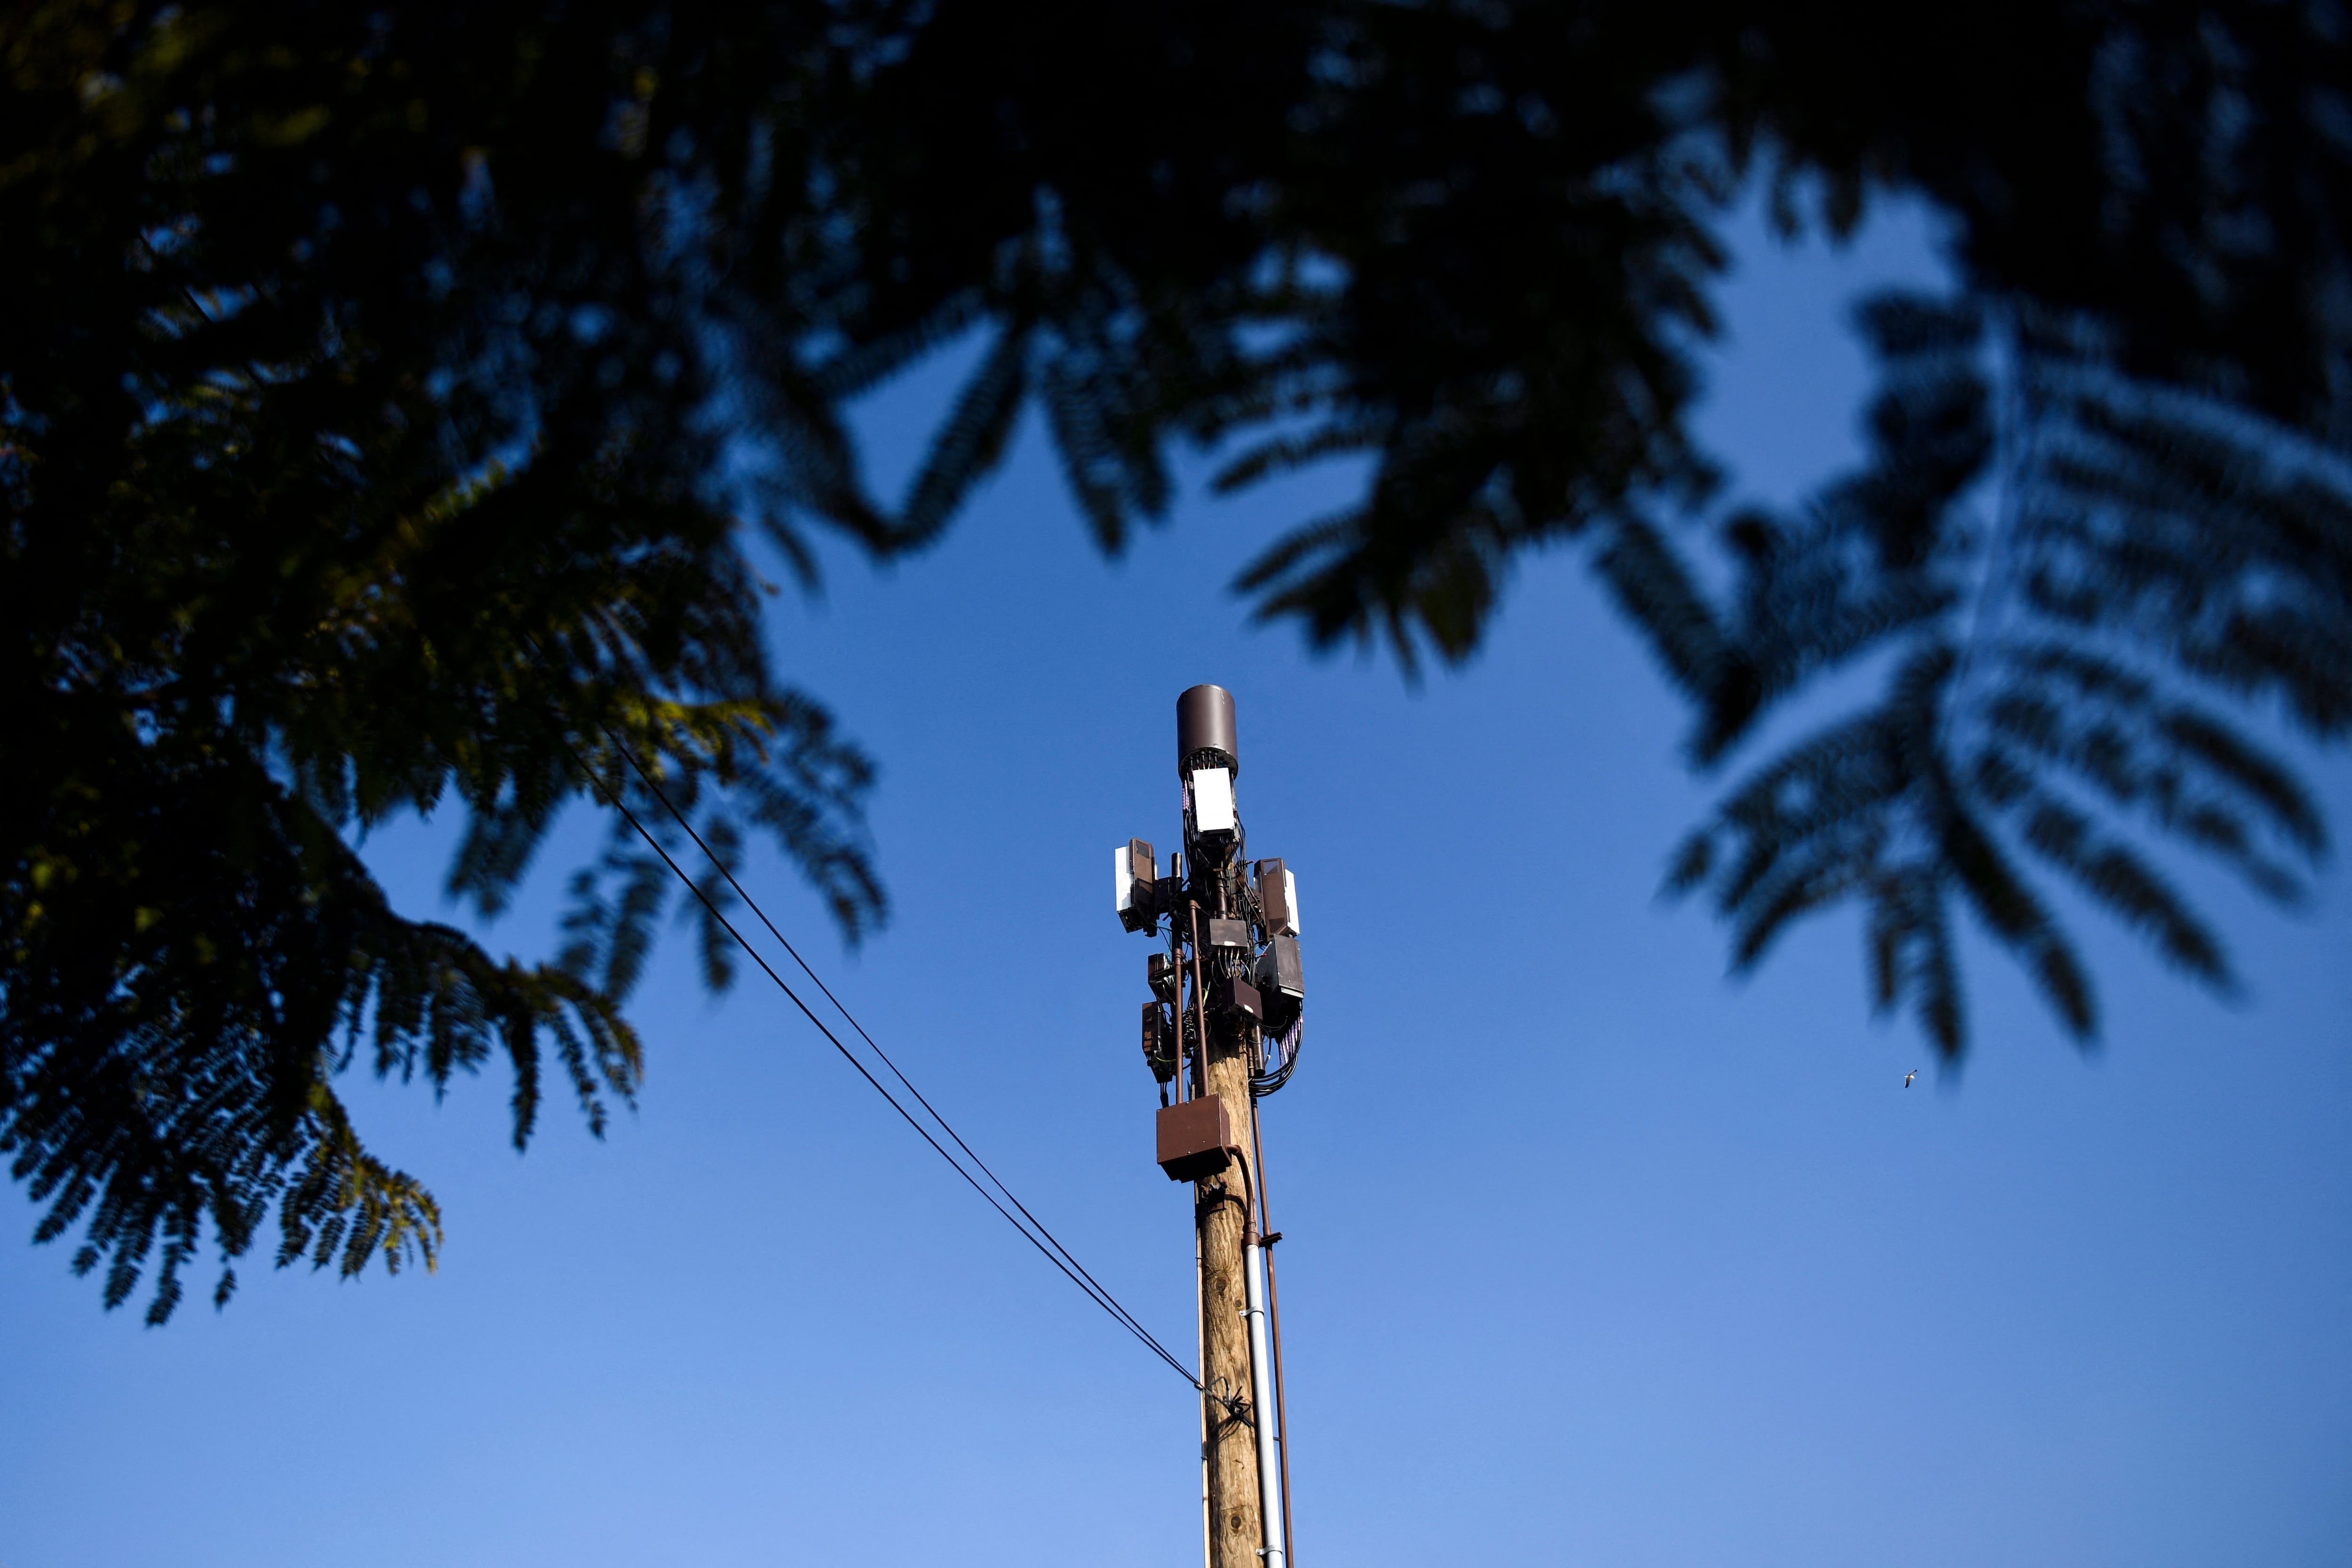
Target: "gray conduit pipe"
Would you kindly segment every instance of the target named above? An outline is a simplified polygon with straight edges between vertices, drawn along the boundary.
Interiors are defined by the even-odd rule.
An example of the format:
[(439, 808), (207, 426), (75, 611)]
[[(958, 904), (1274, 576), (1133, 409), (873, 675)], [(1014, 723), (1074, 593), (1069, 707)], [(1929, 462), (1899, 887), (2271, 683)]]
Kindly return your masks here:
[(1245, 1308), (1252, 1362), (1252, 1399), (1266, 1568), (1286, 1568), (1287, 1556), (1281, 1504), (1280, 1461), (1275, 1429), (1276, 1403), (1272, 1385), (1272, 1356), (1265, 1304), (1265, 1249), (1256, 1241), (1254, 1226), (1245, 1244)]

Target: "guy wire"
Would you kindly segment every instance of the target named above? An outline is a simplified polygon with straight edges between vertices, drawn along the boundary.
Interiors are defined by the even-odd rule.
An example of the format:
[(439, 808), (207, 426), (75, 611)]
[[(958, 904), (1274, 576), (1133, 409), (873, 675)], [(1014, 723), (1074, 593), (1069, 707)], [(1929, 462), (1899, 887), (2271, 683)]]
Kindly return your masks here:
[[(744, 936), (704, 889), (688, 875), (616, 792), (606, 788), (602, 779), (567, 738), (564, 743), (599, 793), (622, 815), (630, 826), (738, 945), (879, 1095), (1001, 1216), (1086, 1294), (1197, 1390), (1202, 1389), (1199, 1380), (1097, 1281), (1071, 1256), (1066, 1264), (1067, 1250), (1054, 1239), (1051, 1249), (999, 1202), (892, 1094), (841, 1040)], [(686, 830), (714, 865), (780, 941), (784, 940), (760, 907), (672, 805), (625, 746), (606, 728), (607, 737), (653, 793)], [(954, 1141), (970, 1155), (968, 1145), (925, 1100), (923, 1105)], [(989, 1176), (1024, 1216), (1029, 1213), (991, 1172)], [(923, 1099), (893, 1064), (890, 1069), (919, 1101)], [(889, 1059), (875, 1045), (876, 1053), (887, 1063)], [(1031, 1222), (1041, 1233), (1045, 1228), (1031, 1217)], [(808, 967), (795, 951), (793, 956), (805, 970)], [(842, 1014), (857, 1027), (845, 1008)], [(975, 1164), (980, 1164), (977, 1155), (972, 1155)], [(862, 1036), (866, 1035), (861, 1027), (856, 1031)]]
[(1140, 1331), (1141, 1327), (1078, 1260), (1021, 1201), (901, 1071), (785, 936), (655, 780), (627, 746), (608, 727), (604, 727), (606, 737), (673, 819), (854, 1030), (945, 1133), (1063, 1259), (1109, 1304), (1130, 1328)]

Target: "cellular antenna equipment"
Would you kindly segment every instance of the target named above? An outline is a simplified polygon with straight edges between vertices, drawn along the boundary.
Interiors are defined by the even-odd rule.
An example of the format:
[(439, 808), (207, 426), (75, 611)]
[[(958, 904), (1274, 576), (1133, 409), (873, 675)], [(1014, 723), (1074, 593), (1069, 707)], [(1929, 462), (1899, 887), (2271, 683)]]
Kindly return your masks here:
[(1161, 877), (1153, 846), (1136, 838), (1115, 852), (1116, 909), (1127, 931), (1159, 936), (1165, 921), (1167, 951), (1150, 955), (1141, 1023), (1142, 1052), (1160, 1087), (1156, 1157), (1170, 1180), (1192, 1183), (1200, 1311), (1204, 1548), (1210, 1568), (1287, 1568), (1290, 1523), (1278, 1307), (1271, 1248), (1281, 1237), (1269, 1224), (1257, 1103), (1289, 1081), (1303, 1037), (1297, 882), (1281, 860), (1249, 861), (1234, 790), (1240, 762), (1234, 699), (1223, 687), (1202, 684), (1177, 698), (1177, 768), (1182, 785), (1182, 847)]

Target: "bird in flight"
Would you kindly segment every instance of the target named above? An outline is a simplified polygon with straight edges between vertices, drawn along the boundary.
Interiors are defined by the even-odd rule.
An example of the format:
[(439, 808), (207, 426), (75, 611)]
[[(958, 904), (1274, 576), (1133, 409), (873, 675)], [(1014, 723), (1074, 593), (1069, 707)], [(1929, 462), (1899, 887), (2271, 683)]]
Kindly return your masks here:
[(1903, 1082), (1903, 1086), (1907, 1089), (1917, 1076), (1918, 1069), (1914, 1069), (1907, 1071)]

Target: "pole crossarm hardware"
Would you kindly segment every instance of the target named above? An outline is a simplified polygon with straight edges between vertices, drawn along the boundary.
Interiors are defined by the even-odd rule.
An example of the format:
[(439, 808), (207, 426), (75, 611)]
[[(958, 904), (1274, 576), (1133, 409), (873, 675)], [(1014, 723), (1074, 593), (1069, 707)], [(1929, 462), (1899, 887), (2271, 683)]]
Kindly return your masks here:
[(1279, 860), (1250, 861), (1234, 788), (1240, 763), (1233, 696), (1222, 686), (1190, 687), (1176, 703), (1183, 846), (1162, 876), (1152, 844), (1134, 838), (1115, 851), (1115, 910), (1127, 931), (1166, 938), (1166, 951), (1149, 955), (1140, 1028), (1143, 1056), (1159, 1087), (1158, 1163), (1171, 1180), (1192, 1182), (1200, 1314), (1204, 1554), (1209, 1568), (1289, 1568), (1291, 1531), (1280, 1322), (1266, 1197), (1259, 1102), (1289, 1082), (1304, 1036), (1297, 876)]

